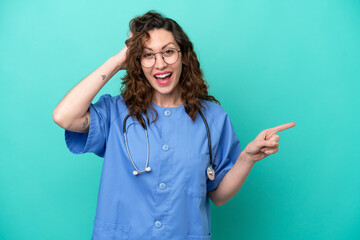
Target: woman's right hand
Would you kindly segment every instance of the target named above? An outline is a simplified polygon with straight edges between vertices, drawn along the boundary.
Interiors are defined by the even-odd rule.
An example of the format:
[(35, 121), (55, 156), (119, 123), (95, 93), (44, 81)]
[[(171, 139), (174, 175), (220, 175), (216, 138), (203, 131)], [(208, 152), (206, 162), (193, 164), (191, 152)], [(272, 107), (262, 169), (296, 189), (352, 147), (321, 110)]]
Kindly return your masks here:
[[(128, 48), (126, 44), (121, 51), (114, 56), (114, 57), (118, 63), (119, 69), (120, 70), (125, 70), (127, 69), (126, 62), (126, 56), (127, 50)], [(130, 33), (129, 40), (132, 36), (132, 33)]]

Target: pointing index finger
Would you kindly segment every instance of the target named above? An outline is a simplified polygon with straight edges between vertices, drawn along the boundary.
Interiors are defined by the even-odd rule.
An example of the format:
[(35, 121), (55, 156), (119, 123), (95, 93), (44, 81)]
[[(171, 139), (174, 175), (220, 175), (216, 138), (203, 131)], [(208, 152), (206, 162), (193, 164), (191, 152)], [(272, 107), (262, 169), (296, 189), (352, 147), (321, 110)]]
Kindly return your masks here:
[(290, 128), (295, 126), (295, 123), (293, 122), (291, 122), (286, 124), (280, 125), (275, 127), (270, 129), (270, 130), (272, 133), (276, 133)]

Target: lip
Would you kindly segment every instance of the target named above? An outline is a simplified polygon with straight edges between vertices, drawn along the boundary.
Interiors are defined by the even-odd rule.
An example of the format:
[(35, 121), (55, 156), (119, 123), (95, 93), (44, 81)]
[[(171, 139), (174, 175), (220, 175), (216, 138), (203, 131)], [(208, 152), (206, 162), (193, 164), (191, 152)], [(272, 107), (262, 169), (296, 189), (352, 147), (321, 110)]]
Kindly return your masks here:
[(156, 78), (155, 77), (156, 82), (160, 85), (165, 85), (169, 84), (170, 80), (171, 81), (173, 74), (172, 74), (168, 80), (164, 82), (160, 81)]
[(154, 74), (154, 76), (159, 75), (170, 73), (173, 73), (170, 71), (164, 71), (166, 72), (161, 72)]

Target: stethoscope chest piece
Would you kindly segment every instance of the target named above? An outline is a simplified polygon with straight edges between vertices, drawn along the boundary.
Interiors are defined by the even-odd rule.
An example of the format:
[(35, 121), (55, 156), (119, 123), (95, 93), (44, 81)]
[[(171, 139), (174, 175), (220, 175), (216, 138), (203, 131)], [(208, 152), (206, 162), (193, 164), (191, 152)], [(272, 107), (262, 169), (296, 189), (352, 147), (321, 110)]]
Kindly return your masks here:
[(215, 171), (213, 169), (211, 165), (207, 168), (207, 175), (210, 180), (214, 180), (215, 175)]
[[(136, 166), (130, 154), (130, 152), (127, 139), (126, 130), (126, 123), (127, 119), (132, 115), (128, 114), (124, 119), (123, 122), (123, 126), (124, 138), (128, 155), (131, 162), (135, 170), (132, 174), (136, 176), (142, 173), (149, 172), (151, 171), (151, 169), (148, 165), (149, 159), (149, 140), (148, 138), (147, 127), (144, 119), (141, 115), (144, 125), (145, 123), (145, 135), (147, 143), (147, 158), (145, 168), (144, 170), (139, 170)], [(202, 112), (199, 109), (199, 113), (201, 116), (205, 125), (207, 133), (208, 143), (210, 161), (210, 165), (207, 169), (207, 175), (210, 180), (214, 180), (215, 176), (215, 172), (212, 166), (213, 164), (212, 159), (211, 142), (210, 131), (206, 120)]]

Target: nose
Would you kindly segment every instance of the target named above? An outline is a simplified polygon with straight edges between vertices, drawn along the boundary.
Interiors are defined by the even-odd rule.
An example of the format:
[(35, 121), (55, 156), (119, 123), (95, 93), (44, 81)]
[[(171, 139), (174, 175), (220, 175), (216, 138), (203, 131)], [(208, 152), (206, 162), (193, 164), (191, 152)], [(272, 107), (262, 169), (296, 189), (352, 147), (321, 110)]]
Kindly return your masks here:
[(167, 66), (167, 63), (165, 62), (161, 53), (156, 53), (159, 54), (157, 57), (155, 53), (155, 68), (160, 69), (161, 69)]

